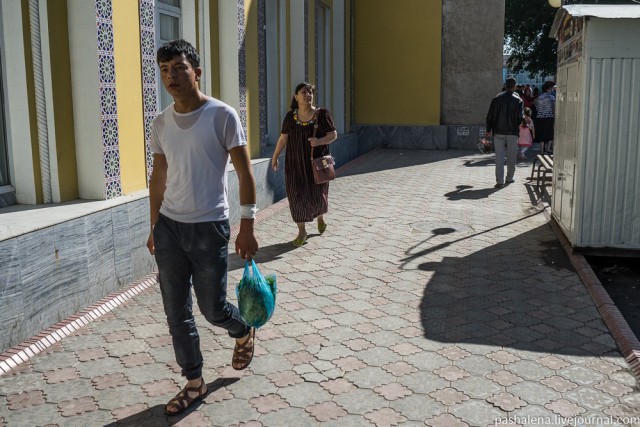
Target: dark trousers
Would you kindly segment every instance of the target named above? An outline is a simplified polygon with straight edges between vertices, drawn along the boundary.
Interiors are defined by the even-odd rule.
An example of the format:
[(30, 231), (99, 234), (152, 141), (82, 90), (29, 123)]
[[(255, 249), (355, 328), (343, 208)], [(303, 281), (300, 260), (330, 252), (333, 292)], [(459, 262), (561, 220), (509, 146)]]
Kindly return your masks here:
[(246, 336), (250, 329), (241, 318), (237, 307), (227, 301), (228, 244), (230, 236), (230, 229), (228, 221), (193, 223), (180, 223), (161, 214), (153, 230), (156, 262), (158, 266), (161, 295), (177, 362), (182, 369), (182, 375), (190, 380), (201, 377), (203, 361), (200, 349), (199, 336), (192, 310), (193, 304), (191, 290), (192, 285), (201, 312), (207, 321), (228, 331), (230, 337), (239, 338)]

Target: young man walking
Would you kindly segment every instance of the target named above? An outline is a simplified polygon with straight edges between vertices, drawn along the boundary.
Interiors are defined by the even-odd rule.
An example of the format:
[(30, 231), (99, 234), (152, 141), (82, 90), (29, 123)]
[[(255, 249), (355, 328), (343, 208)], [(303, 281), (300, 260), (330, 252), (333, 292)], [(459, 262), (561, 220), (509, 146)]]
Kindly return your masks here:
[(259, 250), (253, 227), (256, 209), (255, 183), (245, 137), (237, 112), (231, 107), (216, 99), (207, 96), (200, 91), (198, 83), (202, 75), (198, 55), (193, 46), (184, 40), (174, 40), (158, 48), (157, 57), (162, 84), (175, 101), (154, 120), (150, 144), (153, 154), (153, 169), (149, 186), (151, 231), (147, 245), (158, 266), (161, 295), (177, 362), (188, 383), (165, 407), (165, 414), (178, 415), (207, 394), (207, 386), (202, 376), (203, 359), (201, 355), (199, 337), (192, 310), (191, 286), (195, 293), (199, 309), (207, 321), (228, 331), (229, 336), (236, 339), (231, 366), (238, 370), (246, 368), (253, 358), (255, 333), (240, 317), (238, 309), (227, 301), (228, 242), (230, 238), (229, 211), (227, 196), (227, 172), (230, 157), (238, 177), (241, 212), (240, 228), (235, 244), (236, 253), (248, 260)]
[[(492, 99), (486, 119), (486, 137), (493, 135), (494, 145), (496, 160), (495, 170), (496, 182), (495, 188), (502, 188), (506, 184), (513, 183), (515, 171), (517, 154), (518, 150), (517, 141), (519, 133), (519, 126), (523, 116), (523, 110), (524, 104), (522, 100), (515, 91), (516, 87), (516, 81), (513, 77), (506, 80), (505, 90)], [(505, 152), (506, 154), (507, 172), (506, 181), (504, 178)]]

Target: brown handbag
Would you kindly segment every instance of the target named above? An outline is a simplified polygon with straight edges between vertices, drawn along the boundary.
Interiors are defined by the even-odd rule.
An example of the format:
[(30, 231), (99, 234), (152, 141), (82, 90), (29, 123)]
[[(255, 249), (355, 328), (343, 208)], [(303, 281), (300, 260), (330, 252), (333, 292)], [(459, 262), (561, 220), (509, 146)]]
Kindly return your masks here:
[[(331, 180), (335, 179), (335, 172), (334, 168), (335, 160), (330, 153), (321, 157), (314, 158), (314, 147), (311, 147), (311, 162), (315, 184), (322, 184)], [(317, 117), (314, 121), (314, 127), (313, 136), (315, 139), (318, 126)], [(317, 116), (317, 109), (316, 114)]]

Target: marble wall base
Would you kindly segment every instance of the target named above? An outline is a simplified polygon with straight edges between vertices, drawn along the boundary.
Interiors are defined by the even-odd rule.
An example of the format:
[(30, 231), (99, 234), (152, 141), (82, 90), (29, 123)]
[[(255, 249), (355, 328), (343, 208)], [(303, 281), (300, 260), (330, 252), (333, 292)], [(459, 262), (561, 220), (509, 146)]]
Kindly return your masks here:
[(149, 230), (149, 207), (147, 197), (5, 240), (0, 242), (0, 350), (4, 351), (22, 342), (86, 307), (154, 270), (155, 263), (146, 246)]
[(400, 149), (420, 149), (431, 150), (464, 149), (475, 150), (480, 136), (484, 134), (484, 127), (476, 125), (464, 125), (400, 126), (357, 125), (353, 127), (357, 133), (359, 156), (377, 147)]
[(5, 207), (16, 204), (16, 200), (15, 191), (11, 190), (12, 191), (2, 192), (0, 194), (0, 208)]
[(456, 126), (452, 125), (447, 127), (447, 147), (450, 149), (470, 149), (475, 151), (480, 138), (484, 136), (485, 132), (485, 126), (472, 125), (466, 126)]

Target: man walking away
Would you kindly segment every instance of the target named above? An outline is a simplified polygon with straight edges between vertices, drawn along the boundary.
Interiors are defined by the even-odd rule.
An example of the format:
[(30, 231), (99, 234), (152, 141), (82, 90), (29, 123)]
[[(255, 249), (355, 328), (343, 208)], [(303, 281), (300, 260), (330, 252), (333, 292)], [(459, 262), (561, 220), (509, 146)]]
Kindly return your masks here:
[[(514, 92), (516, 88), (516, 80), (513, 78), (507, 78), (505, 86), (506, 90), (496, 96), (492, 99), (486, 119), (486, 133), (487, 137), (493, 135), (496, 163), (495, 167), (496, 183), (495, 188), (502, 188), (506, 184), (513, 183), (518, 149), (517, 143), (519, 132), (519, 125), (523, 117), (523, 100)], [(505, 153), (506, 154), (507, 174), (505, 181), (504, 174)]]

